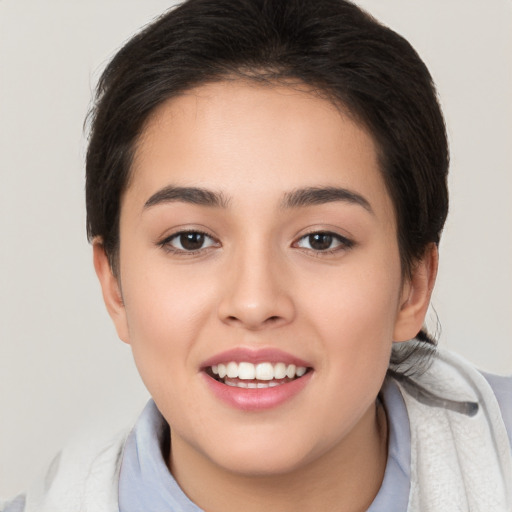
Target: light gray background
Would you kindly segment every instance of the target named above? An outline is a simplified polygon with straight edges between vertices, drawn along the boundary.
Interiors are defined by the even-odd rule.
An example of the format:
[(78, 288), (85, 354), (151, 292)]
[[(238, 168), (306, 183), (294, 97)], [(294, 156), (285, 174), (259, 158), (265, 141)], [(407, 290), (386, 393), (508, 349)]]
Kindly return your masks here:
[[(83, 203), (85, 142), (81, 127), (98, 74), (118, 46), (140, 27), (173, 3), (161, 0), (89, 0), (83, 3), (60, 0), (0, 0), (0, 496), (8, 497), (21, 490), (72, 434), (93, 424), (118, 429), (134, 419), (148, 397), (131, 360), (130, 348), (118, 341), (105, 311), (91, 263), (91, 250), (85, 239), (85, 215)], [(453, 348), (484, 369), (503, 373), (512, 372), (512, 92), (512, 2), (508, 0), (362, 0), (358, 3), (408, 38), (423, 57), (436, 80), (447, 120), (452, 152), (451, 185), (451, 211), (441, 248), (441, 270), (433, 302), (442, 323), (441, 345)]]

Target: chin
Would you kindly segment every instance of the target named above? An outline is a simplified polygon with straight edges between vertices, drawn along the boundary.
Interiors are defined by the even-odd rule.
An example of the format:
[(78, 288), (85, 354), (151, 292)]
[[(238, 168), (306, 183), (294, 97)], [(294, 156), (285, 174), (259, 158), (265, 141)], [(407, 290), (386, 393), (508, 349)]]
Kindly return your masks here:
[(246, 451), (242, 454), (234, 454), (217, 462), (226, 471), (250, 478), (255, 477), (264, 478), (279, 475), (291, 474), (303, 468), (307, 463), (306, 459), (303, 454), (278, 451), (268, 449), (265, 451), (259, 450), (256, 452), (250, 451)]
[(302, 435), (290, 432), (290, 424), (281, 430), (275, 425), (269, 425), (268, 428), (260, 428), (258, 433), (250, 429), (237, 435), (229, 433), (225, 443), (216, 443), (212, 446), (203, 448), (203, 453), (216, 465), (229, 472), (248, 477), (263, 477), (267, 476), (289, 474), (301, 469), (319, 457), (328, 447), (324, 448), (311, 444), (311, 432), (306, 432)]

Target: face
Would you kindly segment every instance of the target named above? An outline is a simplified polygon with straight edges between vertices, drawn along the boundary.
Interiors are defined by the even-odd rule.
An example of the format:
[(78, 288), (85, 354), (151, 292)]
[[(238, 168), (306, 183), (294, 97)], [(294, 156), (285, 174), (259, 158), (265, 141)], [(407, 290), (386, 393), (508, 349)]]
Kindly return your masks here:
[(120, 228), (120, 275), (116, 281), (107, 269), (99, 246), (95, 261), (108, 307), (121, 338), (131, 345), (138, 369), (157, 405), (171, 427), (174, 457), (191, 452), (197, 460), (243, 474), (275, 474), (293, 470), (331, 453), (345, 450), (375, 422), (375, 400), (385, 375), (393, 340), (412, 338), (421, 326), (422, 316), (412, 312), (413, 284), (402, 280), (393, 207), (380, 173), (374, 143), (368, 133), (330, 103), (304, 90), (231, 82), (202, 86), (161, 106), (149, 120), (137, 147), (130, 182), (122, 201)]

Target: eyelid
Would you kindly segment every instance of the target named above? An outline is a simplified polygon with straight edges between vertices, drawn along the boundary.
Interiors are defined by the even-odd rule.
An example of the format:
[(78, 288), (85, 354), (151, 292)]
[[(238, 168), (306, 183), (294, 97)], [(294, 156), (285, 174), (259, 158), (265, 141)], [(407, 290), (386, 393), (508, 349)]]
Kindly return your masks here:
[[(202, 253), (213, 247), (220, 247), (220, 243), (216, 237), (204, 229), (191, 227), (192, 228), (178, 228), (171, 233), (166, 235), (155, 244), (170, 253), (182, 256), (190, 256)], [(206, 247), (202, 247), (196, 250), (190, 250), (180, 249), (172, 246), (171, 242), (182, 235), (188, 233), (200, 234), (213, 241), (214, 242)]]
[[(330, 229), (321, 229), (312, 229), (296, 238), (292, 245), (297, 248), (303, 250), (320, 257), (323, 255), (327, 255), (352, 249), (357, 244), (354, 240), (337, 232)], [(339, 243), (336, 247), (323, 250), (316, 250), (312, 248), (298, 246), (299, 242), (315, 234), (329, 235)]]

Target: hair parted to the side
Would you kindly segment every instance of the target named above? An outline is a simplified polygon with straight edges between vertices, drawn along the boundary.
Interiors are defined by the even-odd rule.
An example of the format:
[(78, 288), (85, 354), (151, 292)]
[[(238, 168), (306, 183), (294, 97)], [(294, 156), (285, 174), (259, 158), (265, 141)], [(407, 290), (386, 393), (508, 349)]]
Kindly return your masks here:
[[(433, 81), (424, 63), (406, 40), (347, 0), (189, 0), (167, 12), (131, 39), (115, 56), (105, 70), (98, 84), (96, 100), (90, 113), (90, 136), (86, 166), (87, 231), (89, 239), (101, 239), (114, 272), (118, 272), (119, 222), (121, 197), (129, 182), (131, 164), (137, 141), (150, 114), (165, 101), (201, 84), (229, 79), (253, 80), (263, 84), (290, 83), (304, 84), (332, 102), (363, 125), (373, 137), (378, 148), (381, 170), (396, 212), (399, 246), (403, 272), (406, 277), (431, 243), (438, 244), (448, 209), (447, 174), (449, 161), (446, 132)], [(426, 331), (420, 331), (417, 338), (423, 344), (436, 344)]]

